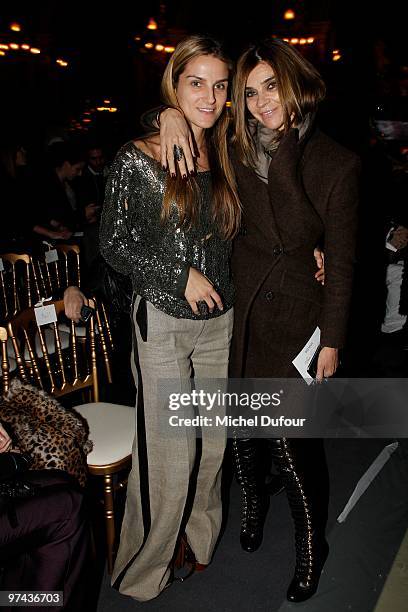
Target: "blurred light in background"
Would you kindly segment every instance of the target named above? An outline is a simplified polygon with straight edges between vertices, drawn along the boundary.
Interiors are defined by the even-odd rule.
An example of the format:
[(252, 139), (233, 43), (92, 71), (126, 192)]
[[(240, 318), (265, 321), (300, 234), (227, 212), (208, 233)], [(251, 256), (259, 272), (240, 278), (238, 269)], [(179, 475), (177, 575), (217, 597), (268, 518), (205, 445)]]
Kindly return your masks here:
[(295, 12), (291, 9), (289, 9), (285, 11), (284, 16), (283, 16), (285, 20), (291, 20), (295, 19)]
[(151, 17), (147, 26), (147, 29), (152, 30), (157, 30), (158, 28), (156, 21), (152, 18)]

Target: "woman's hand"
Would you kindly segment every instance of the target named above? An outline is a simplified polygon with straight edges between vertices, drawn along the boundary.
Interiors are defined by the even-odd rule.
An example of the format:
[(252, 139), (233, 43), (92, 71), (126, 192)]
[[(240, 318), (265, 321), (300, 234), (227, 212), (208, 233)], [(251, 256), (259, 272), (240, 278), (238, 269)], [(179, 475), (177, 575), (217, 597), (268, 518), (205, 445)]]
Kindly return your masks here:
[(324, 378), (327, 378), (333, 376), (337, 369), (338, 365), (338, 348), (323, 347), (320, 352), (318, 359), (317, 368), (316, 380), (320, 381)]
[(314, 278), (324, 286), (325, 277), (324, 258), (324, 253), (320, 248), (316, 247), (314, 250), (314, 256), (318, 269), (318, 273), (317, 271)]
[(72, 231), (66, 228), (63, 228), (59, 230), (54, 232), (50, 232), (51, 236), (50, 237), (54, 239), (59, 239), (66, 240), (71, 238), (73, 233)]
[(173, 108), (168, 108), (160, 113), (160, 135), (161, 163), (164, 169), (168, 168), (172, 176), (176, 176), (176, 161), (174, 155), (174, 145), (181, 147), (183, 154), (182, 158), (177, 162), (181, 177), (187, 177), (187, 173), (195, 173), (195, 167), (193, 158), (195, 154), (191, 132), (182, 112)]
[(215, 304), (222, 312), (223, 306), (221, 298), (214, 288), (211, 282), (200, 272), (191, 266), (185, 292), (185, 297), (195, 315), (200, 313), (198, 306), (198, 302), (206, 302), (209, 312), (213, 312)]
[(12, 445), (12, 443), (11, 439), (3, 427), (0, 422), (0, 453), (8, 452)]
[(84, 210), (85, 214), (85, 218), (88, 224), (92, 224), (96, 222), (97, 220), (97, 214), (101, 207), (99, 206), (95, 203), (91, 203), (86, 206)]
[(55, 230), (51, 230), (45, 227), (38, 225), (33, 226), (33, 231), (52, 240), (64, 239), (65, 240), (71, 238), (73, 233), (72, 231), (66, 228), (61, 226), (60, 228)]
[(53, 239), (71, 239), (73, 232), (65, 226), (56, 220), (52, 219), (49, 224), (56, 230), (49, 231), (49, 237)]
[(408, 244), (408, 228), (400, 225), (394, 230), (393, 230), (391, 239), (388, 241), (398, 250), (405, 248)]
[(64, 301), (65, 313), (67, 317), (77, 323), (81, 320), (81, 310), (83, 305), (88, 305), (88, 301), (84, 294), (80, 291), (78, 287), (70, 286), (65, 290), (64, 295)]

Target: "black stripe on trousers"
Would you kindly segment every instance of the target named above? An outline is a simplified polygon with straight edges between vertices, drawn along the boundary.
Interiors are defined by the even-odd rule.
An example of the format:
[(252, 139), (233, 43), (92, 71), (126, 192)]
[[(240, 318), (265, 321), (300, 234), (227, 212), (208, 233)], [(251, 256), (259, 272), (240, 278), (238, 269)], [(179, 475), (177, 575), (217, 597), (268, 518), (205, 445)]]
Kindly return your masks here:
[(135, 296), (132, 307), (132, 325), (133, 347), (134, 364), (136, 369), (138, 381), (137, 390), (136, 422), (137, 426), (137, 448), (139, 463), (139, 471), (140, 491), (144, 532), (144, 539), (139, 549), (121, 572), (112, 586), (116, 589), (119, 590), (122, 581), (129, 568), (134, 562), (146, 542), (151, 526), (150, 503), (148, 468), (148, 461), (146, 437), (145, 419), (143, 395), (143, 385), (140, 364), (138, 354), (137, 340), (133, 315)]

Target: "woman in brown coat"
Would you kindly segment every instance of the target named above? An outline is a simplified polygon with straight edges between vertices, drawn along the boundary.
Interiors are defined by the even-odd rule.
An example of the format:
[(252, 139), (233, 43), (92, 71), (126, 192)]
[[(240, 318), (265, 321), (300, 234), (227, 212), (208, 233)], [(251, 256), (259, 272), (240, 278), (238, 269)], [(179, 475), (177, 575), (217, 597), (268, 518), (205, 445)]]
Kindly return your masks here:
[[(234, 242), (232, 265), (236, 293), (234, 329), (230, 362), (230, 377), (235, 378), (288, 378), (300, 376), (292, 363), (318, 325), (321, 331), (320, 350), (317, 368), (317, 379), (330, 377), (335, 373), (338, 362), (338, 351), (344, 344), (351, 290), (358, 190), (357, 183), (359, 163), (357, 157), (315, 128), (315, 112), (325, 93), (325, 86), (316, 70), (291, 46), (276, 38), (247, 50), (239, 59), (233, 94), (234, 131), (231, 155), (243, 210), (241, 231)], [(283, 480), (295, 526), (296, 569), (286, 597), (291, 601), (304, 601), (315, 593), (328, 550), (325, 534), (329, 491), (327, 466), (322, 440), (270, 439), (273, 458)], [(243, 493), (243, 511), (241, 529), (241, 546), (249, 553), (260, 547), (268, 499), (264, 482), (264, 471), (258, 461), (259, 439), (234, 439), (233, 448), (237, 475)], [(185, 156), (179, 164), (180, 173), (185, 173), (194, 167), (182, 119), (178, 113), (170, 109), (161, 115), (163, 150), (172, 150), (173, 143), (183, 147)], [(314, 250), (318, 245), (323, 247), (325, 255), (325, 285), (316, 284)], [(174, 159), (162, 159), (174, 172)]]
[[(288, 378), (300, 376), (292, 363), (318, 325), (321, 331), (317, 379), (327, 378), (335, 373), (338, 362), (338, 351), (344, 344), (351, 290), (358, 190), (358, 158), (316, 129), (314, 118), (319, 102), (324, 98), (325, 87), (318, 73), (294, 48), (280, 40), (275, 39), (251, 48), (240, 57), (235, 78), (233, 108), (234, 114), (233, 161), (243, 212), (241, 233), (234, 242), (232, 266), (236, 290), (234, 332), (230, 360), (230, 375), (234, 378)], [(305, 601), (316, 591), (321, 571), (328, 553), (325, 531), (328, 502), (328, 476), (323, 443), (320, 439), (270, 439), (274, 461), (283, 479), (295, 527), (296, 569), (286, 597), (291, 601)], [(243, 495), (242, 547), (250, 553), (261, 545), (263, 524), (267, 506), (263, 475), (257, 464), (258, 439), (235, 439), (233, 445), (237, 473)], [(313, 277), (315, 262), (312, 249), (321, 244), (325, 254), (325, 285), (317, 284)]]

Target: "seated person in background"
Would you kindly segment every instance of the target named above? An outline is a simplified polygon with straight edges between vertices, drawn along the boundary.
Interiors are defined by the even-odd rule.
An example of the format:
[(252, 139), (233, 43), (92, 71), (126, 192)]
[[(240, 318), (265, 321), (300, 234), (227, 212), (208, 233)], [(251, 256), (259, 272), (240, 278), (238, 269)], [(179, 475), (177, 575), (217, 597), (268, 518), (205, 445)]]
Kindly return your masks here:
[(129, 365), (132, 346), (132, 330), (130, 314), (132, 295), (132, 287), (129, 277), (120, 274), (111, 268), (99, 254), (92, 262), (91, 266), (82, 279), (83, 292), (77, 286), (71, 286), (66, 289), (63, 296), (66, 316), (77, 323), (81, 322), (81, 307), (88, 304), (87, 296), (95, 296), (103, 301), (107, 310), (113, 339), (114, 351), (114, 357), (112, 365), (114, 382), (111, 401), (134, 406), (135, 388)]
[(387, 222), (384, 228), (383, 239), (385, 243), (384, 255), (384, 264), (385, 298), (383, 302), (382, 324), (373, 358), (377, 376), (394, 377), (408, 377), (408, 217), (407, 206), (408, 184), (408, 159), (401, 153), (395, 159), (388, 192), (387, 209)]
[(36, 607), (42, 610), (61, 610), (80, 612), (84, 609), (82, 600), (85, 592), (82, 583), (88, 549), (89, 533), (83, 505), (83, 495), (72, 485), (68, 476), (62, 471), (38, 471), (26, 472), (29, 460), (12, 448), (12, 441), (0, 422), (0, 566), (3, 570), (0, 580), (0, 590), (63, 591), (64, 606)]
[(0, 148), (0, 241), (3, 252), (14, 250), (15, 242), (23, 240), (32, 228), (27, 228), (26, 219), (27, 207), (32, 190), (32, 178), (27, 167), (27, 152), (24, 146), (16, 141), (2, 144)]
[(408, 377), (408, 327), (407, 322), (408, 316), (408, 221), (403, 225), (396, 220), (389, 230), (386, 240), (386, 256), (387, 260), (386, 271), (386, 292), (385, 313), (378, 345), (374, 355), (374, 362), (378, 376), (395, 377)]
[(86, 151), (86, 165), (83, 170), (82, 174), (75, 182), (75, 187), (79, 205), (82, 209), (91, 204), (92, 204), (95, 212), (94, 216), (95, 220), (99, 217), (98, 213), (103, 205), (106, 181), (108, 173), (108, 169), (104, 153), (102, 147), (96, 144), (90, 144)]
[(84, 211), (87, 220), (87, 224), (84, 228), (84, 236), (82, 242), (82, 260), (84, 265), (88, 268), (92, 265), (92, 262), (99, 253), (99, 226), (100, 214), (103, 205), (108, 169), (103, 149), (97, 143), (91, 143), (86, 150), (86, 157), (87, 163), (81, 175), (74, 182), (74, 187), (77, 197), (79, 210)]
[(81, 151), (71, 144), (63, 142), (56, 142), (49, 147), (48, 154), (50, 169), (39, 182), (36, 197), (38, 204), (38, 210), (32, 211), (32, 226), (35, 233), (51, 239), (69, 239), (73, 233), (93, 219), (94, 213), (92, 206), (88, 206), (82, 211), (80, 210), (72, 183), (74, 179), (81, 175), (85, 163)]

